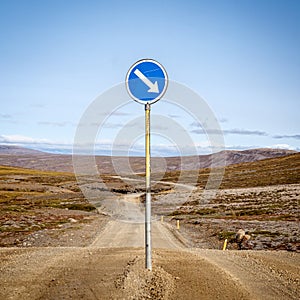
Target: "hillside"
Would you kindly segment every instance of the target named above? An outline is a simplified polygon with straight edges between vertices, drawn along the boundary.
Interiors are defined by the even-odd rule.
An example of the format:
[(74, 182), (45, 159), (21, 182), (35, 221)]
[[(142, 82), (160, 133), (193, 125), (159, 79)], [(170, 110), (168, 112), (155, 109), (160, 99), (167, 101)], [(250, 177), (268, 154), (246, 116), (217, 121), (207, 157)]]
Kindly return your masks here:
[[(194, 235), (194, 231), (199, 225), (206, 227), (205, 233), (209, 234), (203, 247), (220, 247), (221, 239), (227, 235), (232, 236), (239, 227), (249, 226), (253, 234), (263, 236), (267, 234), (278, 237), (281, 241), (271, 246), (261, 246), (257, 241), (262, 237), (256, 238), (257, 248), (262, 247), (281, 247), (285, 250), (288, 244), (298, 247), (298, 240), (293, 240), (291, 236), (295, 233), (295, 228), (297, 220), (297, 209), (299, 205), (300, 163), (300, 152), (286, 156), (226, 166), (220, 192), (208, 203), (201, 203), (201, 192), (206, 183), (210, 169), (205, 169), (190, 171), (170, 171), (163, 174), (153, 173), (153, 181), (157, 177), (166, 183), (153, 183), (152, 189), (153, 197), (153, 214), (164, 215), (172, 222), (177, 219), (183, 220), (182, 227), (186, 226), (189, 238), (198, 246), (199, 231), (195, 239), (190, 237)], [(75, 213), (74, 209), (89, 210), (94, 208), (84, 198), (77, 185), (74, 174), (49, 171), (43, 171), (3, 166), (0, 169), (0, 204), (1, 208), (0, 221), (0, 236), (3, 244), (12, 245), (17, 240), (22, 241), (21, 237), (42, 228), (56, 227), (63, 223), (68, 223), (70, 218), (76, 220), (82, 218), (82, 214)], [(127, 180), (120, 177), (106, 175), (101, 177), (109, 190), (119, 197), (137, 195), (144, 192), (144, 179), (136, 180)], [(183, 183), (188, 185), (198, 178), (197, 184), (198, 188), (190, 197), (185, 196), (186, 190), (180, 189), (173, 193), (173, 184), (177, 182), (179, 174)], [(272, 226), (283, 228), (281, 234)], [(166, 193), (170, 196), (171, 202), (166, 201)]]
[(166, 219), (176, 226), (176, 220), (180, 220), (181, 231), (194, 247), (207, 248), (221, 248), (225, 238), (229, 241), (229, 249), (236, 249), (235, 236), (239, 229), (243, 229), (252, 238), (246, 244), (242, 245), (243, 249), (251, 249), (260, 250), (265, 249), (279, 250), (300, 251), (299, 228), (300, 181), (300, 152), (288, 156), (263, 160), (249, 163), (245, 163), (227, 166), (220, 188), (212, 198), (206, 201), (202, 198), (202, 191), (206, 184), (211, 169), (204, 169), (197, 171), (178, 171), (168, 172), (164, 175), (163, 182), (176, 182), (181, 174), (181, 182), (188, 184), (192, 183), (195, 177), (199, 176), (196, 190), (191, 195), (178, 192), (169, 198), (173, 200), (166, 205), (166, 197), (163, 193), (154, 196), (153, 213), (164, 214)]
[[(153, 215), (152, 229), (153, 253), (153, 269), (150, 273), (144, 266), (144, 223), (122, 222), (118, 219), (90, 212), (93, 207), (86, 201), (76, 185), (74, 174), (7, 167), (0, 167), (0, 246), (1, 258), (0, 263), (1, 299), (152, 299), (299, 299), (299, 254), (300, 250), (299, 229), (299, 198), (300, 192), (299, 175), (299, 153), (289, 156), (230, 166), (226, 167), (225, 186), (210, 203), (201, 203), (201, 179), (197, 191), (180, 206), (177, 202), (183, 189), (176, 195), (170, 194), (172, 200), (169, 204), (164, 202), (166, 193), (173, 193), (170, 189), (161, 191), (162, 202), (158, 191), (153, 191)], [(272, 173), (274, 178), (268, 183), (286, 183), (282, 185), (268, 185), (264, 187), (228, 188), (238, 185), (268, 184), (267, 178)], [(239, 245), (235, 240), (236, 231), (242, 228), (251, 239)], [(105, 179), (112, 184), (122, 184), (122, 177), (105, 175)], [(130, 196), (136, 200), (136, 194), (125, 194), (121, 203), (125, 204)], [(228, 240), (227, 251), (221, 251), (225, 238)], [(163, 222), (155, 216), (155, 212), (165, 217)], [(171, 181), (173, 175), (179, 172), (169, 172)], [(176, 228), (176, 222), (180, 220), (180, 229)], [(240, 173), (242, 181), (235, 180)], [(264, 251), (260, 250), (289, 250), (285, 251)], [(185, 173), (187, 181), (190, 172)], [(240, 249), (249, 251), (234, 251)], [(136, 209), (140, 207), (137, 202)]]
[[(224, 151), (214, 154), (186, 157), (168, 157), (164, 158), (158, 157), (153, 157), (151, 163), (153, 172), (161, 172), (175, 170), (192, 170), (212, 167), (224, 166), (246, 162), (252, 162), (268, 158), (272, 158), (284, 156), (295, 153), (295, 151), (280, 149), (252, 149), (241, 151)], [(13, 166), (17, 167), (28, 168), (46, 171), (50, 171), (73, 172), (72, 155), (53, 154), (19, 147), (0, 145), (0, 165)], [(129, 174), (133, 171), (136, 173), (140, 173), (144, 172), (144, 168), (145, 162), (144, 157), (120, 157), (96, 156), (95, 158), (100, 174), (112, 174), (116, 173)], [(115, 172), (114, 165), (118, 165), (118, 171)], [(130, 163), (130, 168), (128, 168), (128, 158)]]
[[(300, 183), (300, 153), (295, 153), (293, 154), (281, 157), (271, 158), (250, 162), (245, 162), (226, 166), (225, 171), (220, 188), (222, 189), (229, 188), (239, 188), (248, 187), (265, 186), (283, 184), (287, 184)], [(198, 177), (198, 187), (204, 188), (207, 182), (211, 169), (209, 168), (204, 168), (204, 169), (185, 171), (170, 171), (165, 173), (164, 175), (159, 173), (153, 174), (153, 178), (158, 178), (163, 177), (162, 181), (171, 182), (177, 182), (179, 175), (183, 183), (192, 184)], [(218, 168), (214, 170), (217, 172)]]
[(4, 166), (0, 166), (0, 246), (21, 245), (25, 237), (30, 234), (42, 230), (47, 230), (73, 222), (77, 222), (84, 221), (84, 218), (89, 218), (88, 212), (96, 209), (84, 197), (78, 187), (74, 174), (71, 173), (47, 172), (29, 169), (24, 169)]
[(0, 154), (3, 155), (40, 155), (45, 154), (44, 152), (36, 150), (16, 146), (0, 145)]

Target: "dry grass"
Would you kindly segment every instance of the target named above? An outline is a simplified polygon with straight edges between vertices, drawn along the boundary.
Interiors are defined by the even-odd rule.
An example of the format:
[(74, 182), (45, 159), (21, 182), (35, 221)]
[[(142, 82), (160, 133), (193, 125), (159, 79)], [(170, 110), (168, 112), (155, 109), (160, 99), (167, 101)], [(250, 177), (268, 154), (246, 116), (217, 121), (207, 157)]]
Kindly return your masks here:
[[(226, 167), (221, 187), (216, 196), (207, 203), (202, 202), (201, 191), (205, 186), (211, 169), (187, 172), (168, 172), (164, 177), (163, 181), (176, 182), (180, 175), (187, 184), (193, 182), (194, 176), (198, 176), (198, 189), (189, 199), (175, 208), (164, 211), (173, 223), (177, 220), (181, 220), (182, 231), (191, 241), (194, 246), (207, 248), (221, 248), (225, 238), (229, 239), (229, 248), (236, 248), (234, 237), (238, 229), (243, 228), (251, 235), (250, 249), (276, 249), (296, 251), (300, 251), (299, 228), (300, 184), (300, 153), (284, 157), (234, 165)], [(161, 206), (157, 210), (154, 203), (153, 211), (162, 211)]]
[[(178, 192), (174, 197), (171, 193), (169, 203), (159, 199), (172, 192), (172, 185), (159, 183), (153, 184), (152, 188), (153, 200), (153, 209), (155, 213), (168, 215), (173, 223), (177, 219), (182, 220), (182, 227), (198, 247), (202, 246), (215, 248), (219, 247), (222, 239), (227, 238), (231, 239), (238, 228), (246, 228), (256, 241), (263, 240), (263, 249), (276, 248), (280, 249), (295, 248), (299, 243), (297, 237), (297, 224), (299, 220), (300, 178), (300, 153), (284, 157), (234, 165), (226, 167), (221, 188), (215, 198), (208, 203), (201, 203), (201, 189), (206, 185), (211, 169), (204, 169), (189, 171), (175, 171), (163, 173), (152, 174), (152, 180), (161, 179), (165, 182), (177, 182), (180, 175), (180, 183), (192, 184), (196, 180), (198, 189), (189, 200), (185, 200), (176, 207), (176, 200), (185, 199), (184, 193)], [(17, 240), (19, 236), (41, 229), (52, 228), (69, 221), (70, 217), (78, 220), (82, 219), (82, 215), (74, 212), (79, 210), (88, 211), (95, 209), (83, 196), (72, 173), (33, 170), (10, 167), (0, 167), (0, 245), (18, 244)], [(142, 175), (140, 181), (126, 181), (117, 176), (102, 175), (101, 179), (106, 185), (105, 190), (119, 194), (140, 193), (144, 191), (144, 184)], [(203, 238), (208, 242), (202, 243)]]
[(42, 229), (53, 228), (63, 223), (68, 223), (70, 219), (79, 220), (83, 219), (83, 214), (74, 211), (92, 211), (96, 208), (85, 200), (81, 192), (78, 192), (78, 188), (74, 174), (68, 173), (53, 172), (0, 166), (0, 246), (5, 246), (13, 244), (18, 244), (23, 236)]
[[(284, 184), (291, 184), (300, 183), (300, 153), (296, 153), (284, 157), (268, 159), (258, 161), (249, 163), (245, 163), (227, 166), (225, 169), (225, 173), (220, 187), (221, 189), (238, 188), (254, 187), (275, 185)], [(185, 182), (186, 184), (193, 183), (197, 177), (197, 185), (202, 188), (204, 188), (207, 182), (209, 176), (212, 170), (208, 168), (204, 169), (187, 171), (176, 171), (166, 172), (164, 175), (160, 174), (153, 174), (153, 180), (155, 177), (164, 178), (161, 180), (168, 182), (177, 182), (180, 176), (181, 182)], [(212, 171), (218, 174), (218, 167)]]

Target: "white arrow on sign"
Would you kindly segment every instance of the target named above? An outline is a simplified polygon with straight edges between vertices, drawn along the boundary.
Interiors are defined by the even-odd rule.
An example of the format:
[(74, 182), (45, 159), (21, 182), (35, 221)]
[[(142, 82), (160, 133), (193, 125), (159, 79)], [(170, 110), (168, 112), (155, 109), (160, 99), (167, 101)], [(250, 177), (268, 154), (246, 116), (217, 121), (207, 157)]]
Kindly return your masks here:
[(135, 75), (139, 77), (139, 79), (141, 79), (149, 88), (148, 92), (153, 93), (159, 93), (159, 90), (157, 81), (154, 82), (156, 83), (152, 83), (139, 69), (136, 69), (134, 72)]

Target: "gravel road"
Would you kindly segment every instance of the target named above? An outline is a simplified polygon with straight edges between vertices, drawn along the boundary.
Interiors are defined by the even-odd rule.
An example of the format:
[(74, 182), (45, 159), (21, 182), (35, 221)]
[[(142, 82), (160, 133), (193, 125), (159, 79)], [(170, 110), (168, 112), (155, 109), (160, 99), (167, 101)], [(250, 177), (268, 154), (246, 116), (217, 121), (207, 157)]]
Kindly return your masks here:
[[(142, 223), (130, 223), (114, 220), (110, 220), (102, 232), (94, 241), (91, 245), (91, 247), (109, 248), (126, 247), (143, 247), (145, 243), (145, 225)], [(153, 248), (171, 248), (175, 249), (182, 248), (183, 244), (171, 234), (167, 227), (157, 221), (152, 223), (152, 244)]]
[[(262, 251), (229, 251), (190, 249), (184, 246), (184, 242), (179, 233), (175, 235), (168, 224), (156, 221), (152, 223), (153, 259), (153, 272), (144, 269), (144, 223), (123, 222), (111, 218), (104, 227), (92, 228), (98, 233), (90, 244), (84, 247), (78, 239), (78, 245), (74, 244), (77, 235), (72, 236), (72, 247), (64, 247), (0, 248), (0, 299), (117, 299), (265, 299), (299, 299), (300, 291), (300, 259), (299, 253)], [(141, 216), (137, 209), (135, 218), (140, 221)], [(92, 230), (91, 224), (86, 225), (88, 230)]]

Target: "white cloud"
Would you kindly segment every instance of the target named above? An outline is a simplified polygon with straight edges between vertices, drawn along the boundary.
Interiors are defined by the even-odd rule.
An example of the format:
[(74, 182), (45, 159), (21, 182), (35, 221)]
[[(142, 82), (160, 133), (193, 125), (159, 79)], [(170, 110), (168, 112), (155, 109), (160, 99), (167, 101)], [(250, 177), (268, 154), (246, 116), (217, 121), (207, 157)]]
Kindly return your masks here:
[(296, 150), (296, 148), (290, 145), (286, 144), (274, 144), (276, 145), (267, 146), (267, 148), (280, 149), (292, 150)]
[(34, 138), (26, 136), (18, 135), (0, 135), (0, 143), (3, 144), (15, 146), (25, 147), (40, 150), (50, 151), (55, 150), (62, 150), (62, 152), (67, 151), (65, 150), (71, 151), (73, 146), (71, 142), (52, 141), (47, 139), (39, 138)]
[(30, 137), (19, 135), (0, 135), (0, 141), (1, 143), (18, 144), (33, 144), (46, 143), (50, 143), (50, 141), (46, 139), (35, 139)]
[[(128, 155), (129, 153), (132, 155), (144, 155), (144, 141), (143, 139), (135, 141), (133, 144), (125, 138), (116, 140), (107, 138), (109, 139), (100, 139), (91, 144), (84, 143), (76, 145), (77, 153), (83, 153), (81, 154), (92, 153), (110, 155), (110, 154), (117, 155)], [(10, 145), (25, 147), (49, 152), (72, 153), (73, 145), (73, 141), (56, 141), (40, 138), (36, 138), (19, 135), (0, 135), (0, 143)], [(152, 156), (166, 156), (189, 155), (194, 155), (195, 153), (202, 154), (207, 154), (219, 151), (223, 149), (213, 147), (208, 141), (196, 142), (191, 145), (176, 145), (168, 142), (164, 143), (159, 140), (153, 140), (151, 147)], [(294, 150), (299, 151), (299, 148), (297, 148), (288, 144), (276, 144), (268, 146), (254, 145), (250, 146), (234, 145), (226, 145), (225, 150), (242, 150), (265, 147), (266, 148), (281, 149)]]

